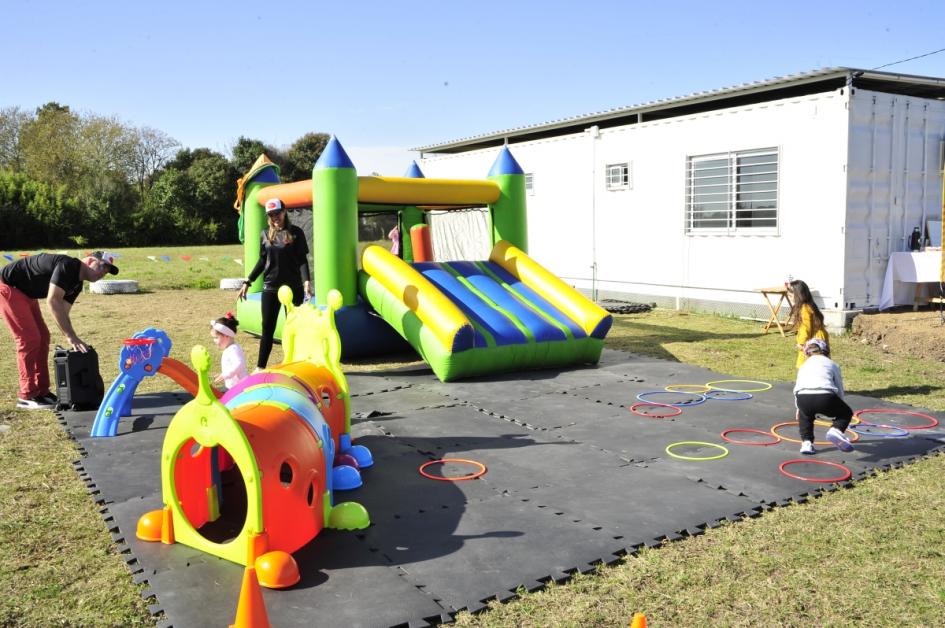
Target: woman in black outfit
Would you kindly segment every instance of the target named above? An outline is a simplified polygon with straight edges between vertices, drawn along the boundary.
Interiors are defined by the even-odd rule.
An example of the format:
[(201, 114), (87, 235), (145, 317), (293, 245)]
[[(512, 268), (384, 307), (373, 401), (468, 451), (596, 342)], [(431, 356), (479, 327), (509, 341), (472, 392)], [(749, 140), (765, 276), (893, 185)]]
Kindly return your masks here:
[(249, 287), (262, 272), (264, 281), (261, 302), (262, 334), (256, 371), (266, 368), (271, 350), (280, 307), (277, 295), (278, 289), (285, 284), (292, 288), (294, 306), (298, 306), (311, 298), (312, 292), (307, 256), (309, 251), (304, 231), (289, 222), (282, 200), (270, 199), (265, 207), (269, 227), (261, 232), (259, 259), (241, 288), (237, 298), (245, 299)]

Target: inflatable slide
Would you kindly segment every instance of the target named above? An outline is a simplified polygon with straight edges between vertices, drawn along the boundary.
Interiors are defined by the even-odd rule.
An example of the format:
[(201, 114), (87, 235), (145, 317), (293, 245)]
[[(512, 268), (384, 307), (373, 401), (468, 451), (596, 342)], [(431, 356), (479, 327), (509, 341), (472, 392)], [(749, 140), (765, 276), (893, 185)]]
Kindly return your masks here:
[(535, 262), (519, 249), (503, 240), (495, 245), (488, 261), (406, 262), (378, 246), (367, 247), (363, 254), (359, 285), (362, 296), (429, 364), (439, 379), (446, 381), (489, 373), (597, 362), (612, 321), (611, 315)]

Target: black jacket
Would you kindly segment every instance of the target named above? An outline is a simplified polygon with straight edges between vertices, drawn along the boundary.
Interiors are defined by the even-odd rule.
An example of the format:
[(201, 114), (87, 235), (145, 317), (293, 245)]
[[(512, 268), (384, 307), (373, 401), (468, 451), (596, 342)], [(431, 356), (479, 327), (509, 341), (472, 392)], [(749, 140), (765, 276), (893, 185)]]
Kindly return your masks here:
[(283, 285), (288, 285), (295, 291), (300, 290), (304, 281), (311, 281), (307, 257), (309, 251), (305, 234), (298, 226), (290, 225), (288, 231), (292, 241), (285, 243), (284, 231), (277, 233), (273, 241), (269, 240), (268, 229), (261, 231), (259, 259), (249, 275), (248, 280), (251, 284), (262, 273), (264, 281), (263, 290), (269, 292), (276, 291)]

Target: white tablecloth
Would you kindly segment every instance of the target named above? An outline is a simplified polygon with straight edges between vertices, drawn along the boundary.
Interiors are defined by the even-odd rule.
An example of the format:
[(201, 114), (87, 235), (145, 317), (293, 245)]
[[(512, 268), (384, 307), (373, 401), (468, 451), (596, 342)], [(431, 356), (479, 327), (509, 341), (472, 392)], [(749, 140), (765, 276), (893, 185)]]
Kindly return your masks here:
[(895, 252), (890, 255), (883, 284), (879, 306), (881, 310), (904, 304), (910, 305), (915, 302), (915, 283), (934, 282), (939, 282), (940, 276), (941, 251), (927, 251), (923, 252)]

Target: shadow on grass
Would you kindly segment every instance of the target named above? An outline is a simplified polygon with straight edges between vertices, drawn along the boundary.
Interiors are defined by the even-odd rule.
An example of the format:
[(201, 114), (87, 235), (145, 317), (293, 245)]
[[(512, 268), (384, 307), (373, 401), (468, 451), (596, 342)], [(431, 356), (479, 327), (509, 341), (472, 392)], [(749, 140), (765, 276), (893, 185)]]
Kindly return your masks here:
[(943, 390), (941, 386), (935, 386), (924, 384), (925, 385), (902, 386), (889, 386), (884, 388), (865, 390), (847, 390), (848, 393), (861, 395), (878, 398), (885, 398), (903, 395), (929, 395), (935, 391)]
[[(606, 343), (607, 348), (623, 350), (676, 362), (680, 362), (678, 358), (664, 348), (664, 344), (686, 342), (694, 343), (709, 340), (754, 339), (763, 335), (758, 333), (718, 332), (694, 329), (682, 329), (677, 327), (636, 322), (635, 320), (615, 318), (614, 324)], [(623, 337), (622, 332), (628, 334)]]

